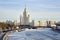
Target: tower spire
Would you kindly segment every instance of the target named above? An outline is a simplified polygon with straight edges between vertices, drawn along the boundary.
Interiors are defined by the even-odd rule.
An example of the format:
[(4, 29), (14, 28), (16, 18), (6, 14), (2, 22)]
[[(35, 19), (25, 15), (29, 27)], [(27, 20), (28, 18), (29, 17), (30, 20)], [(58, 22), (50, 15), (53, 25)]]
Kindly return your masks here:
[(25, 9), (26, 7), (26, 2), (25, 4)]
[(26, 9), (26, 0), (25, 1), (25, 11)]
[(24, 10), (24, 14), (23, 12), (24, 16), (27, 16), (26, 5), (26, 0), (24, 1), (25, 5), (24, 8), (25, 6)]

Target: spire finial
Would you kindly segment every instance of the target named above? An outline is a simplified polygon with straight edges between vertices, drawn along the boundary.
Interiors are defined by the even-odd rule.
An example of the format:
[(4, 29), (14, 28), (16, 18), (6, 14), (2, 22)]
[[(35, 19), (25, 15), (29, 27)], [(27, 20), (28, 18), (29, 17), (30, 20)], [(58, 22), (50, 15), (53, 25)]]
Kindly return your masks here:
[(25, 0), (24, 4), (25, 2), (25, 9), (24, 9), (26, 12), (26, 0)]
[(26, 8), (26, 0), (25, 1), (25, 10)]

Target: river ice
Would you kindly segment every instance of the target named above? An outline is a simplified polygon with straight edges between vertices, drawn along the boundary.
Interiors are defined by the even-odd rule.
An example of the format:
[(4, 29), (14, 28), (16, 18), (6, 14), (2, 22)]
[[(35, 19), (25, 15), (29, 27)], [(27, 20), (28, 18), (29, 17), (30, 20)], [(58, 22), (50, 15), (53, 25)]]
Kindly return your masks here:
[(43, 29), (26, 29), (25, 31), (17, 32), (13, 32), (9, 35), (8, 36), (8, 40), (60, 40), (60, 33), (54, 31), (50, 28), (47, 28)]

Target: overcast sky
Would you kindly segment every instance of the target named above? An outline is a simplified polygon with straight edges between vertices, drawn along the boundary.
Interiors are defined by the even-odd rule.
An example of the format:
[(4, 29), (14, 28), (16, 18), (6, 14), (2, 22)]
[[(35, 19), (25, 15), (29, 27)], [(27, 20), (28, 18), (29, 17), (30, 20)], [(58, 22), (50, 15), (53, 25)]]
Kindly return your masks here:
[(19, 22), (20, 18), (20, 14), (23, 14), (23, 11), (25, 7), (25, 3), (26, 3), (26, 7), (28, 12), (30, 15), (32, 20), (54, 20), (59, 21), (60, 19), (60, 0), (0, 0), (0, 21), (13, 20), (18, 20)]

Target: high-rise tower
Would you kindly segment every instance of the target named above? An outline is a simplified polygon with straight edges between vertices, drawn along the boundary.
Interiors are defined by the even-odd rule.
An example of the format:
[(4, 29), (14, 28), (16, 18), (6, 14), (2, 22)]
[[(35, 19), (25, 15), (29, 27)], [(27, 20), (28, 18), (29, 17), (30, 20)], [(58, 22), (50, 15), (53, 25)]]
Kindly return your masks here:
[(25, 8), (24, 9), (23, 14), (20, 18), (20, 24), (23, 25), (29, 25), (30, 23), (30, 16), (27, 11), (26, 6), (26, 1), (24, 0), (25, 4)]
[(27, 14), (26, 6), (23, 12), (23, 15), (22, 16), (24, 17), (20, 17), (20, 24), (25, 25), (29, 25), (30, 21), (29, 22), (30, 18), (30, 17), (28, 13)]

